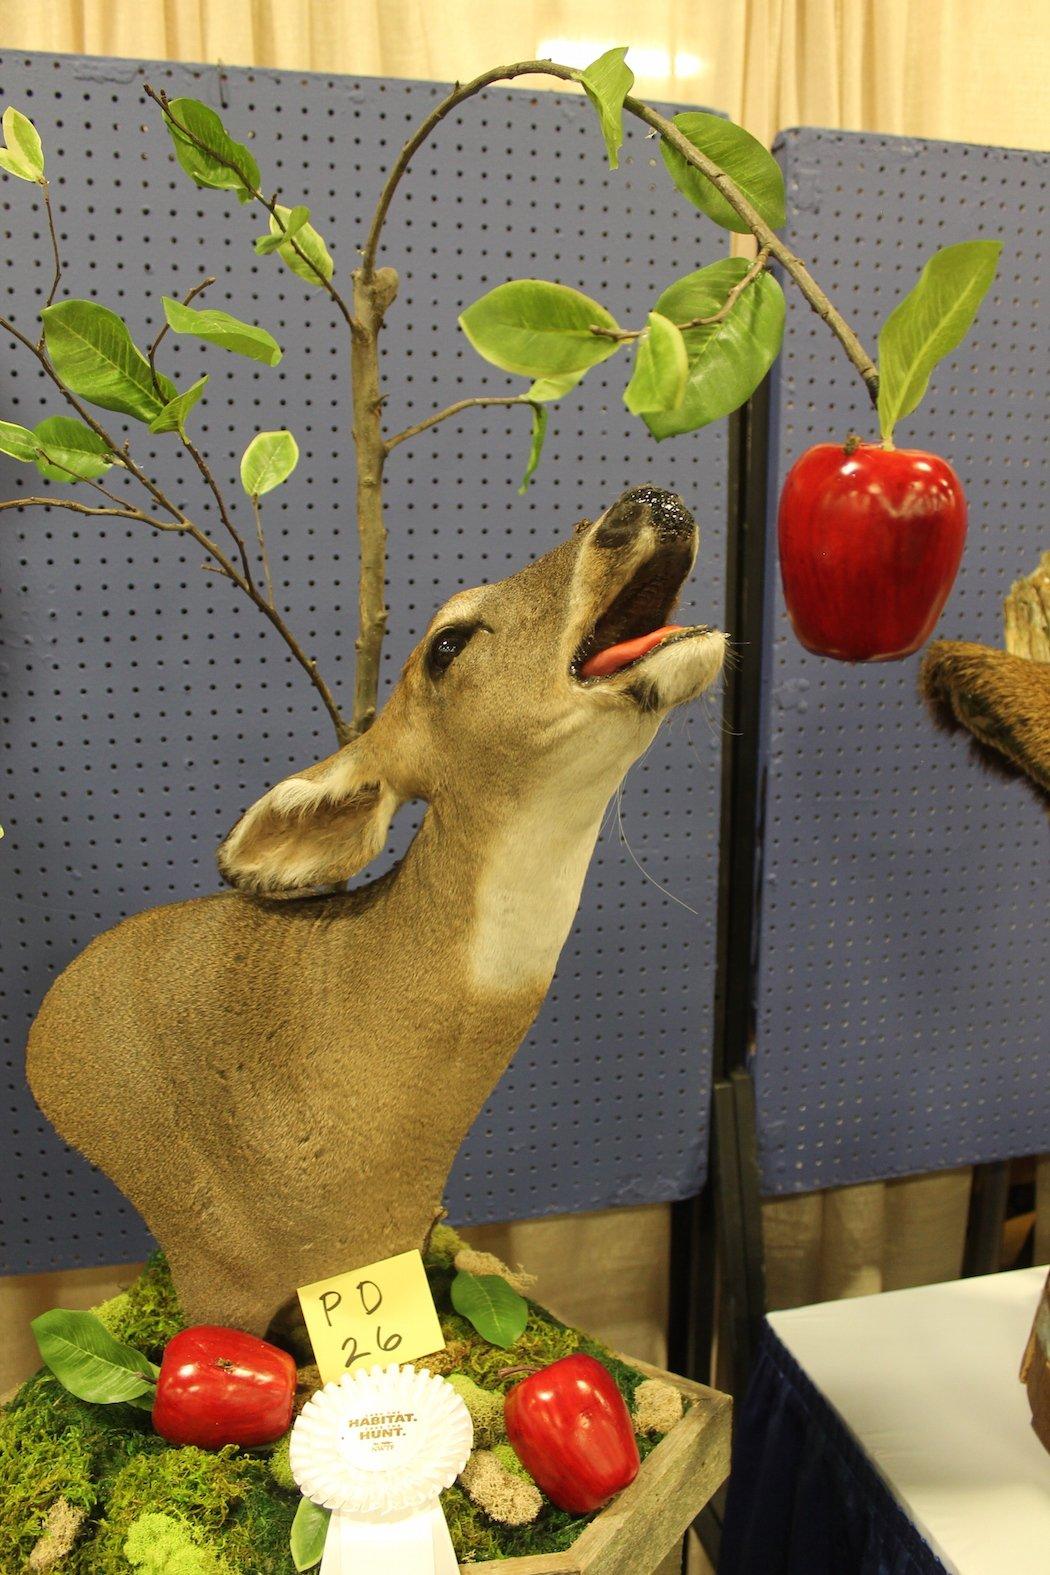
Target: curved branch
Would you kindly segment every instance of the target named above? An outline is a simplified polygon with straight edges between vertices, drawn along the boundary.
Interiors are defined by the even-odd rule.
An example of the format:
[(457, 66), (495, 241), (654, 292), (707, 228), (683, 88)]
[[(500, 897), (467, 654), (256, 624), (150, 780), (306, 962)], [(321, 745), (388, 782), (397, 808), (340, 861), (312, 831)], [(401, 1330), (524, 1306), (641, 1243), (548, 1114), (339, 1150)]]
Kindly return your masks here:
[[(170, 325), (165, 317), (165, 321), (147, 351), (147, 356), (155, 389), (159, 392), (159, 384), (155, 364), (155, 358), (160, 345), (170, 329)], [(216, 282), (215, 276), (207, 276), (185, 294), (182, 301), (182, 305), (186, 306), (206, 289)]]
[(35, 506), (62, 508), (84, 515), (121, 517), (148, 524), (153, 528), (164, 531), (187, 532), (187, 525), (159, 520), (131, 506), (126, 507), (118, 506), (107, 507), (86, 505), (73, 500), (50, 496), (25, 496), (0, 502), (0, 511)]
[(118, 446), (114, 438), (63, 384), (43, 347), (36, 346), (8, 319), (0, 314), (0, 325), (33, 354), (47, 375), (85, 423), (100, 437), (114, 457), (149, 493), (164, 511), (172, 516), (174, 523), (164, 522), (131, 507), (98, 508), (80, 504), (74, 500), (46, 497), (32, 497), (0, 502), (0, 509), (31, 505), (60, 507), (79, 513), (95, 515), (114, 515), (138, 520), (156, 529), (181, 531), (196, 541), (217, 566), (217, 570), (247, 595), (280, 634), (290, 653), (307, 674), (332, 720), (339, 744), (347, 743), (352, 734), (314, 660), (306, 655), (279, 612), (265, 601), (250, 577), (238, 570), (214, 540), (171, 501), (133, 460), (128, 442)]
[[(873, 403), (878, 399), (878, 369), (851, 328), (810, 274), (801, 259), (782, 242), (732, 180), (723, 170), (693, 145), (672, 122), (635, 97), (626, 96), (623, 108), (654, 130), (688, 162), (716, 187), (765, 250), (781, 264), (808, 302), (841, 342), (846, 354), (866, 384)], [(381, 232), (394, 194), (414, 154), (445, 117), (460, 104), (499, 81), (511, 81), (522, 75), (545, 75), (562, 81), (580, 82), (582, 71), (547, 60), (532, 60), (493, 69), (463, 85), (458, 85), (435, 107), (404, 145), (382, 189), (362, 255), (362, 271), (366, 280), (373, 274)]]
[(450, 418), (467, 409), (487, 406), (532, 405), (535, 401), (529, 401), (524, 395), (494, 396), (476, 396), (463, 399), (385, 440), (385, 450), (389, 454), (391, 450), (401, 443)]
[[(169, 97), (164, 90), (157, 91), (147, 82), (143, 88), (145, 95), (158, 105), (167, 121), (177, 129), (180, 134), (219, 164), (232, 171), (252, 197), (269, 212), (282, 233), (287, 228), (277, 212), (276, 196), (267, 198), (262, 191), (245, 180), (243, 171), (232, 161), (224, 157), (193, 134), (171, 114)], [(298, 257), (310, 270), (329, 295), (350, 327), (354, 327), (354, 320), (341, 294), (307, 254), (302, 250), (293, 236), (287, 242)]]

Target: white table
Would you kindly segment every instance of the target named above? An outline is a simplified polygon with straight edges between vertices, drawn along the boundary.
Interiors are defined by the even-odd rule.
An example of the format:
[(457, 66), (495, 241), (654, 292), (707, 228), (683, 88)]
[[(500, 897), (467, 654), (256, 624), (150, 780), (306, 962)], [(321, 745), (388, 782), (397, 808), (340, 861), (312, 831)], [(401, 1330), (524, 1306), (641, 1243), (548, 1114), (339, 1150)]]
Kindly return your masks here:
[(950, 1575), (1050, 1575), (1050, 1457), (1032, 1431), (1026, 1393), (1017, 1375), (1046, 1272), (1044, 1267), (772, 1313), (768, 1320), (777, 1337), (837, 1413)]

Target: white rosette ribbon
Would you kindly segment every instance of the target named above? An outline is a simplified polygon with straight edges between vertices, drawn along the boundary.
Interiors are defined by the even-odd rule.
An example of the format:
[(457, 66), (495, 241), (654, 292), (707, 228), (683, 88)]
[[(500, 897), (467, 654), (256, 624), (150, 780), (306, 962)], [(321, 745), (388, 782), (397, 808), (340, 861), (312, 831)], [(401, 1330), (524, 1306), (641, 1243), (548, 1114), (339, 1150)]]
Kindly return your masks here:
[(332, 1511), (320, 1575), (457, 1575), (458, 1565), (438, 1495), (453, 1483), (467, 1462), (473, 1442), (472, 1420), (461, 1398), (443, 1378), (411, 1367), (375, 1367), (324, 1385), (306, 1404), (293, 1427), (290, 1445), (290, 1468), (302, 1492), (312, 1501)]

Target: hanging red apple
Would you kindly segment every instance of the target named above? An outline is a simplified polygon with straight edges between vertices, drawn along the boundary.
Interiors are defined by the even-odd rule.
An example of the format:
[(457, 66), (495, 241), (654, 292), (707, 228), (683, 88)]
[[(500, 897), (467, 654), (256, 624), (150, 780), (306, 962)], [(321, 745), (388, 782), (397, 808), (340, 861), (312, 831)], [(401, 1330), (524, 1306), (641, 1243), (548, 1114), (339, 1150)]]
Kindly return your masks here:
[(811, 448), (791, 468), (781, 496), (777, 527), (785, 602), (797, 638), (811, 652), (853, 662), (899, 660), (920, 648), (928, 640), (952, 587), (961, 561), (968, 515), (962, 487), (950, 466), (936, 455), (917, 450), (889, 450), (865, 443), (852, 450), (828, 443)]
[(936, 364), (962, 342), (994, 277), (1001, 248), (999, 241), (979, 240), (945, 247), (927, 262), (916, 285), (889, 316), (878, 337), (877, 402), (882, 445), (864, 444), (854, 437), (844, 447), (823, 443), (805, 452), (788, 473), (779, 504), (778, 529), (782, 582), (789, 616), (800, 643), (815, 653), (853, 662), (898, 660), (917, 650), (929, 637), (949, 595), (960, 564), (968, 516), (962, 487), (950, 465), (934, 453), (894, 448), (894, 426), (918, 407)]

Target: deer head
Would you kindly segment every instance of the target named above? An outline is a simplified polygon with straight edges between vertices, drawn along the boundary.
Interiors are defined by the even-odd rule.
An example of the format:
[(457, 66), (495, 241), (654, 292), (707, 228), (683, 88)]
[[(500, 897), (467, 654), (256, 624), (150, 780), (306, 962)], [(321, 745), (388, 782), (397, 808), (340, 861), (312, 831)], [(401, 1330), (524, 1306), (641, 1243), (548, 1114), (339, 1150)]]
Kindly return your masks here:
[(473, 819), (479, 833), (509, 805), (540, 795), (556, 814), (589, 816), (594, 804), (604, 805), (632, 762), (646, 749), (667, 711), (705, 691), (722, 668), (726, 637), (705, 627), (665, 627), (698, 551), (698, 528), (678, 497), (651, 487), (631, 489), (593, 523), (582, 520), (569, 540), (505, 581), (456, 593), (436, 614), (372, 729), (327, 759), (277, 784), (247, 811), (219, 849), (219, 868), (230, 883), (248, 892), (272, 895), (303, 893), (353, 877), (383, 848), (393, 813), (406, 800), (423, 799), (441, 816)]

